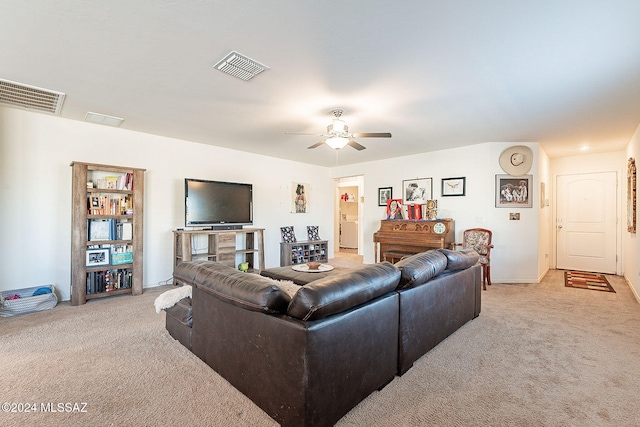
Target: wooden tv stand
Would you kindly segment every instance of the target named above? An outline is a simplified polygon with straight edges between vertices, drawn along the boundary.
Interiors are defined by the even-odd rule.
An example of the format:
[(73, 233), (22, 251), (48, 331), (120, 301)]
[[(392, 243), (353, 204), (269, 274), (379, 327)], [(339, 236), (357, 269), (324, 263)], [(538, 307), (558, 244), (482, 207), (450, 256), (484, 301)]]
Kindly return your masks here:
[[(243, 229), (219, 230), (174, 230), (174, 267), (183, 262), (195, 260), (206, 260), (219, 262), (237, 269), (237, 263), (248, 261), (251, 270), (258, 273), (265, 268), (263, 228), (241, 228)], [(198, 247), (202, 242), (202, 246)]]

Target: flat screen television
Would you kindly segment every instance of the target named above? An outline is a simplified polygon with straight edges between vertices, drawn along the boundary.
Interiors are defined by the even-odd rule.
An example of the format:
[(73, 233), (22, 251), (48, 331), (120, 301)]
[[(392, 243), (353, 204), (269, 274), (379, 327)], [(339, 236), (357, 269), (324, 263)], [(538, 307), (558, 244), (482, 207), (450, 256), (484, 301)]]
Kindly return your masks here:
[(185, 226), (196, 226), (211, 227), (215, 229), (233, 229), (240, 228), (244, 225), (251, 225), (253, 221), (252, 188), (252, 184), (204, 180), (185, 178)]

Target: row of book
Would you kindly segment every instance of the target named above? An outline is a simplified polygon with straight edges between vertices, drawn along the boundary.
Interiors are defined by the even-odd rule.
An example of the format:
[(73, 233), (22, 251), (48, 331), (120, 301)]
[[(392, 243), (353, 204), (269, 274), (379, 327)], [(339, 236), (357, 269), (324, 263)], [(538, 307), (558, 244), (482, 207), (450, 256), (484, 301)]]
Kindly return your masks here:
[(133, 223), (128, 221), (122, 221), (111, 218), (109, 219), (91, 219), (87, 220), (88, 237), (88, 241), (113, 240), (133, 240)]
[(87, 188), (94, 188), (103, 189), (129, 190), (133, 190), (133, 173), (127, 173), (122, 175), (114, 176), (106, 176), (102, 178), (97, 179), (95, 183), (91, 181), (87, 183)]
[(133, 211), (132, 200), (130, 196), (126, 195), (89, 195), (87, 198), (87, 213), (91, 215), (131, 215)]
[(116, 269), (112, 270), (92, 272), (87, 273), (86, 288), (86, 295), (113, 291), (115, 290), (131, 288), (132, 284), (132, 271), (129, 269)]

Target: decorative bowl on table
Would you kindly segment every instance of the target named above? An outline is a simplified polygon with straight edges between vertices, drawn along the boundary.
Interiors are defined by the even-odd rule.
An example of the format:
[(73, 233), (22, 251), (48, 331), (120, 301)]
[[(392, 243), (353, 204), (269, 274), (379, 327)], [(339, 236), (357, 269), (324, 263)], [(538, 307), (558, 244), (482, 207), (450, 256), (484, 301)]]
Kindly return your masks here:
[(320, 267), (321, 263), (319, 262), (307, 262), (306, 264), (310, 270), (316, 270)]

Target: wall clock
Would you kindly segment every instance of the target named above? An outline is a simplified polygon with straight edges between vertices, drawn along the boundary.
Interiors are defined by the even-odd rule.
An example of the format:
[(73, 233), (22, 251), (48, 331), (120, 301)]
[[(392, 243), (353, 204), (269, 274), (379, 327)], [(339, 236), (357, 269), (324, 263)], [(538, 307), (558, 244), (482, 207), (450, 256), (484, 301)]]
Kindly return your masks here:
[(439, 222), (433, 225), (433, 231), (437, 234), (442, 234), (445, 232), (446, 228), (446, 226), (442, 223)]

